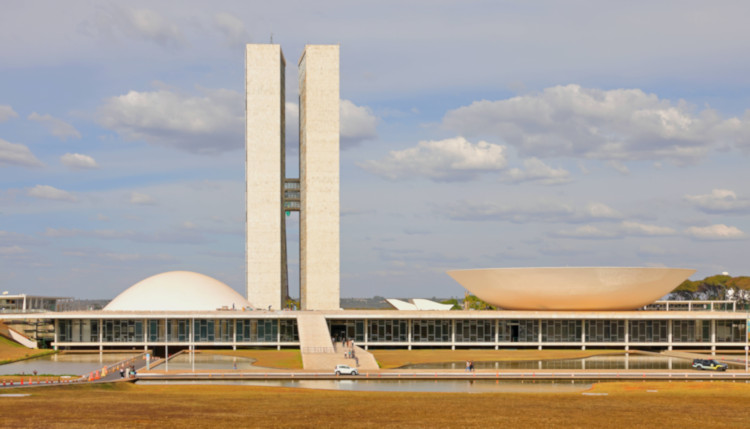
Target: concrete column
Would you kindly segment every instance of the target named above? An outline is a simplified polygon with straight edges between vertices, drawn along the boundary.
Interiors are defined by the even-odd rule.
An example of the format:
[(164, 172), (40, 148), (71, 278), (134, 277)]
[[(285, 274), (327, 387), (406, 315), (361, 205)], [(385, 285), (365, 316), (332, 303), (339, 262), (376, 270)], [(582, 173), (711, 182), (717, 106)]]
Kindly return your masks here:
[(499, 319), (495, 319), (495, 341), (495, 350), (498, 350), (499, 348)]
[(100, 328), (99, 331), (99, 345), (100, 355), (102, 354), (103, 348), (103, 332), (104, 328), (103, 319), (99, 319)]
[(54, 350), (57, 351), (58, 349), (58, 344), (57, 346), (59, 339), (58, 333), (59, 331), (59, 321), (60, 320), (56, 319), (54, 321), (54, 341), (55, 345), (54, 346)]
[(408, 350), (412, 350), (412, 325), (413, 321), (412, 319), (408, 319), (407, 322), (408, 337), (407, 335), (408, 342)]
[(711, 320), (711, 347), (712, 355), (715, 355), (716, 347), (716, 320)]
[(538, 324), (538, 350), (542, 350), (542, 341), (543, 337), (542, 326), (542, 320), (540, 319), (537, 320)]
[[(629, 349), (629, 320), (626, 319), (624, 322), (625, 322), (624, 329), (625, 349), (627, 352)], [(627, 364), (627, 359), (626, 362)]]
[(451, 342), (451, 349), (454, 350), (455, 350), (456, 327), (456, 323), (455, 319), (452, 319), (452, 323)]
[[(586, 320), (584, 319), (581, 321), (582, 325), (581, 342), (582, 344), (581, 349), (584, 350), (586, 349)], [(584, 370), (585, 368), (585, 361), (584, 363)]]
[[(195, 348), (194, 337), (194, 325), (195, 319), (191, 317), (190, 321), (189, 334), (189, 346), (192, 353), (193, 351), (194, 353)], [(191, 352), (191, 359), (192, 361), (192, 354)]]
[[(668, 350), (671, 351), (673, 350), (673, 322), (670, 318), (668, 321)], [(670, 361), (670, 367), (671, 365), (671, 359)]]
[(369, 335), (369, 319), (364, 319), (364, 338), (365, 350), (368, 350), (369, 346), (368, 347)]
[(232, 326), (233, 324), (233, 350), (236, 350), (237, 348), (237, 319), (233, 319)]
[(280, 319), (276, 319), (277, 327), (277, 350), (280, 350), (281, 348), (280, 341), (281, 343), (281, 338)]

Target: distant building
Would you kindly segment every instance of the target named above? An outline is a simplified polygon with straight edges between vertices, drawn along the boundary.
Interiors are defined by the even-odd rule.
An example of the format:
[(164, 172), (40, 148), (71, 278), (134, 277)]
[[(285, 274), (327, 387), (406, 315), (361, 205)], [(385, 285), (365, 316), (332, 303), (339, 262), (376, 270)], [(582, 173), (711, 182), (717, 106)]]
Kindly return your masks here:
[(72, 302), (74, 298), (68, 297), (53, 297), (36, 295), (20, 294), (12, 295), (4, 294), (0, 296), (0, 313), (18, 313), (37, 312), (62, 311), (66, 310), (65, 305)]

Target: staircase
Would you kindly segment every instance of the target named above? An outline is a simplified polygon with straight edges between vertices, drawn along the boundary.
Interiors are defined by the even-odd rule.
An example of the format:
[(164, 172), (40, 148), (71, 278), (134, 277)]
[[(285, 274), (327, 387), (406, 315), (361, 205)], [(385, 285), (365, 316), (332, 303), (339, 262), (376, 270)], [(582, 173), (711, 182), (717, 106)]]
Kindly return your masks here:
[(349, 349), (338, 344), (334, 347), (325, 317), (321, 315), (311, 314), (301, 314), (297, 316), (298, 331), (303, 365), (304, 369), (323, 370), (333, 371), (336, 365), (343, 364), (356, 367), (357, 358), (359, 362), (358, 369), (378, 369), (378, 366), (372, 354), (356, 346), (354, 348), (356, 359), (346, 357), (345, 354)]

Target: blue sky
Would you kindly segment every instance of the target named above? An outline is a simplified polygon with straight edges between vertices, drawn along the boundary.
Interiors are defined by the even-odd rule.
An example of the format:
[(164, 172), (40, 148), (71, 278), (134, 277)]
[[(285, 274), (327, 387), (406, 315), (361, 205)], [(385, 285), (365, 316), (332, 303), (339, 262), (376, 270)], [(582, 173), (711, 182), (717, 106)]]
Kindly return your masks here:
[[(405, 297), (462, 296), (464, 290), (445, 274), (447, 269), (544, 266), (663, 266), (696, 268), (695, 279), (722, 272), (747, 276), (750, 202), (748, 159), (750, 144), (750, 31), (745, 23), (750, 5), (734, 1), (595, 2), (519, 1), (242, 2), (130, 1), (3, 2), (0, 26), (0, 290), (91, 298), (110, 298), (142, 278), (179, 268), (213, 275), (244, 294), (243, 44), (280, 42), (287, 60), (288, 174), (296, 174), (296, 63), (306, 43), (341, 45), (342, 148), (341, 157), (342, 297), (379, 295)], [(288, 217), (290, 249), (297, 247), (298, 217)], [(290, 251), (292, 292), (297, 292), (297, 251)]]

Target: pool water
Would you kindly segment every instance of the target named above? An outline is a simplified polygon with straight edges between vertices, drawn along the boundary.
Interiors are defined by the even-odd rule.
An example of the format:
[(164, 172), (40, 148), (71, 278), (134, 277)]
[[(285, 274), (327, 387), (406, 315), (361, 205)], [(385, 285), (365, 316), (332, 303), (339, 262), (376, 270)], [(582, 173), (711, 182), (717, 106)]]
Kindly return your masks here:
[[(240, 370), (257, 369), (261, 368), (253, 365), (256, 359), (241, 357), (236, 357), (220, 355), (201, 353), (189, 354), (191, 353), (182, 353), (169, 359), (168, 366), (169, 370), (230, 370), (235, 369)], [(163, 363), (151, 367), (151, 369), (166, 370), (167, 365)]]
[(73, 354), (59, 353), (36, 358), (2, 365), (0, 365), (0, 375), (24, 374), (28, 375), (33, 373), (34, 369), (39, 374), (64, 375), (82, 375), (109, 365), (125, 360), (136, 355), (135, 353), (77, 353)]

